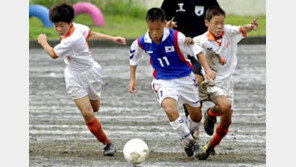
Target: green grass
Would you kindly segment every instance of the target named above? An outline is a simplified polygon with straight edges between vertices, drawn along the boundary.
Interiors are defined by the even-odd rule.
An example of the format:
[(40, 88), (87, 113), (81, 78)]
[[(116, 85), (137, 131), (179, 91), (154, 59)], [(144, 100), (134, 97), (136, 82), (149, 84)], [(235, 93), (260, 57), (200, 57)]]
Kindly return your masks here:
[[(243, 25), (246, 24), (251, 23), (251, 21), (256, 17), (245, 16), (241, 16), (227, 15), (226, 17), (225, 24), (239, 25)], [(258, 16), (258, 21), (257, 19), (258, 25), (258, 29), (247, 34), (247, 36), (266, 36), (266, 16)]]
[[(74, 22), (84, 24), (89, 26), (94, 31), (114, 36), (120, 35), (126, 38), (136, 38), (142, 35), (147, 31), (145, 19), (138, 18), (132, 17), (125, 17), (121, 15), (105, 15), (105, 26), (101, 27), (94, 26), (90, 16), (85, 14), (81, 14), (74, 19)], [(38, 35), (42, 33), (46, 34), (48, 39), (59, 39), (58, 35), (53, 28), (46, 28), (42, 26), (42, 22), (34, 17), (29, 19), (29, 39), (37, 39)], [(244, 16), (240, 16), (228, 15), (226, 18), (226, 24), (238, 25), (242, 25), (250, 23), (254, 17)], [(259, 26), (258, 30), (248, 33), (248, 36), (266, 36), (266, 16), (259, 16), (258, 19)]]

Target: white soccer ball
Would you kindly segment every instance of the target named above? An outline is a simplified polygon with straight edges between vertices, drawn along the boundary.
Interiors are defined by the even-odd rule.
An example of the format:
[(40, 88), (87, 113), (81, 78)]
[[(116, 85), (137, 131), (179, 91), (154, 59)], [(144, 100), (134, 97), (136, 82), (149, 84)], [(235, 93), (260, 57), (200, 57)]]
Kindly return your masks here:
[(124, 146), (123, 150), (124, 158), (129, 162), (133, 164), (139, 164), (143, 162), (148, 158), (149, 154), (149, 149), (147, 143), (142, 140), (138, 138), (136, 138), (128, 141)]

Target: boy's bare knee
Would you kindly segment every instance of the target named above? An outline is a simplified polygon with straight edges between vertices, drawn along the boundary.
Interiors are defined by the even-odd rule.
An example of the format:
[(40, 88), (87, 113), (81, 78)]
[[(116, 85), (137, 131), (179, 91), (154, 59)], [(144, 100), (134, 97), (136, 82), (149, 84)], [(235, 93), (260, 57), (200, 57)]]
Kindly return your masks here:
[(100, 111), (99, 110), (99, 107), (93, 107), (93, 111), (96, 112)]
[(172, 107), (165, 107), (164, 109), (170, 121), (173, 121), (177, 119), (178, 117), (178, 113), (177, 109), (176, 109)]
[(232, 107), (230, 102), (228, 102), (220, 106), (221, 111), (223, 115), (227, 114), (227, 115), (232, 113), (231, 107)]
[(202, 118), (201, 110), (199, 109), (194, 109), (193, 112), (190, 112), (190, 117), (192, 121), (196, 122), (200, 122)]

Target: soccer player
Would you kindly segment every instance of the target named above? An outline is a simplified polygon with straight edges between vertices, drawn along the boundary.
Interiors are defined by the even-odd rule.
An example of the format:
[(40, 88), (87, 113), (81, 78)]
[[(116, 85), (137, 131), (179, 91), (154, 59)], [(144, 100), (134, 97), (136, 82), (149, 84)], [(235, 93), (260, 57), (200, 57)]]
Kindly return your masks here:
[(205, 23), (208, 28), (208, 31), (201, 35), (194, 38), (194, 42), (199, 46), (203, 48), (203, 51), (210, 66), (216, 73), (216, 79), (210, 82), (203, 82), (199, 88), (199, 94), (202, 101), (211, 101), (216, 104), (214, 107), (210, 108), (205, 112), (204, 129), (208, 135), (213, 135), (214, 131), (214, 125), (216, 122), (216, 117), (221, 116), (220, 122), (216, 129), (215, 134), (212, 138), (204, 147), (202, 152), (198, 154), (199, 159), (204, 160), (208, 158), (211, 153), (214, 153), (214, 148), (220, 143), (222, 139), (227, 133), (231, 124), (231, 118), (233, 110), (234, 94), (234, 83), (232, 74), (234, 73), (237, 63), (237, 57), (236, 55), (238, 42), (244, 37), (246, 37), (246, 33), (257, 29), (258, 25), (256, 18), (249, 24), (241, 26), (224, 25), (225, 15), (226, 17), (224, 10), (219, 7), (210, 7), (206, 12), (206, 18)]
[(88, 38), (93, 39), (98, 39), (112, 41), (119, 44), (125, 44), (126, 40), (121, 37), (115, 37), (91, 31), (89, 27), (79, 24), (73, 23), (74, 13), (74, 7), (66, 3), (59, 5), (55, 5), (50, 9), (49, 14), (50, 19), (54, 24), (55, 31), (61, 36), (60, 43), (53, 48), (49, 45), (45, 34), (40, 34), (38, 37), (38, 43), (42, 46), (49, 56), (50, 56), (54, 59), (61, 57), (65, 59), (66, 67), (64, 72), (65, 76), (66, 88), (68, 92), (73, 99), (76, 105), (79, 109), (84, 119), (86, 124), (93, 135), (95, 135), (97, 139), (106, 146), (103, 148), (105, 156), (113, 156), (116, 151), (115, 147), (107, 137), (103, 130), (101, 125), (94, 113), (99, 110), (100, 104), (102, 80), (101, 71), (101, 66), (93, 60), (87, 41)]
[[(154, 69), (153, 75), (152, 88), (156, 95), (160, 105), (164, 110), (169, 120), (172, 127), (178, 134), (184, 146), (185, 152), (189, 157), (193, 157), (194, 153), (199, 151), (199, 145), (192, 135), (198, 128), (202, 117), (198, 92), (198, 90), (194, 75), (192, 72), (192, 66), (189, 61), (187, 55), (196, 56), (206, 71), (206, 78), (211, 79), (215, 79), (215, 72), (210, 69), (200, 47), (196, 45), (185, 45), (185, 37), (181, 32), (166, 28), (165, 14), (163, 10), (159, 8), (150, 8), (146, 15), (146, 21), (148, 28), (148, 32), (133, 42), (130, 49), (130, 76), (129, 93), (135, 93), (137, 84), (136, 75), (136, 68), (143, 53), (147, 53), (150, 57), (151, 64)], [(184, 120), (179, 115), (177, 108), (178, 104), (185, 104), (189, 112), (188, 125), (186, 125)]]
[[(168, 23), (167, 22), (168, 27), (179, 31), (183, 33), (186, 37), (190, 37), (192, 38), (196, 36), (200, 35), (206, 32), (207, 28), (205, 24), (205, 14), (207, 9), (212, 6), (219, 6), (218, 0), (163, 0), (161, 7), (165, 12)], [(198, 84), (200, 85), (203, 80), (204, 80), (203, 76), (201, 72), (201, 66), (197, 60), (193, 57), (189, 56), (190, 61), (193, 66), (193, 72), (195, 75)], [(183, 105), (185, 112), (186, 118), (189, 116), (188, 112), (185, 106)], [(202, 107), (202, 101), (201, 104)]]

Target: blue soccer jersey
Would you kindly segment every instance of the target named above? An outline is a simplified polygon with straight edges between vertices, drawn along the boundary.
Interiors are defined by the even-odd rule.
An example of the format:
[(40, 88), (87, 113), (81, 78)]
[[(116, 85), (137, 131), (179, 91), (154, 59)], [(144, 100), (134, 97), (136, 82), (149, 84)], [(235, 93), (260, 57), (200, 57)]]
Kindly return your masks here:
[(154, 78), (158, 79), (162, 79), (166, 80), (180, 78), (190, 75), (192, 71), (192, 66), (190, 62), (187, 57), (187, 55), (196, 56), (201, 50), (201, 48), (193, 48), (196, 46), (186, 46), (182, 43), (183, 53), (179, 46), (180, 41), (177, 37), (181, 35), (184, 40), (181, 40), (181, 43), (185, 41), (185, 36), (179, 32), (174, 30), (165, 28), (164, 32), (164, 36), (161, 42), (157, 44), (151, 40), (148, 33), (144, 35), (137, 39), (137, 44), (133, 44), (130, 50), (130, 64), (135, 65), (139, 62), (138, 58), (140, 53), (139, 48), (150, 56), (150, 62), (154, 70), (153, 74)]

